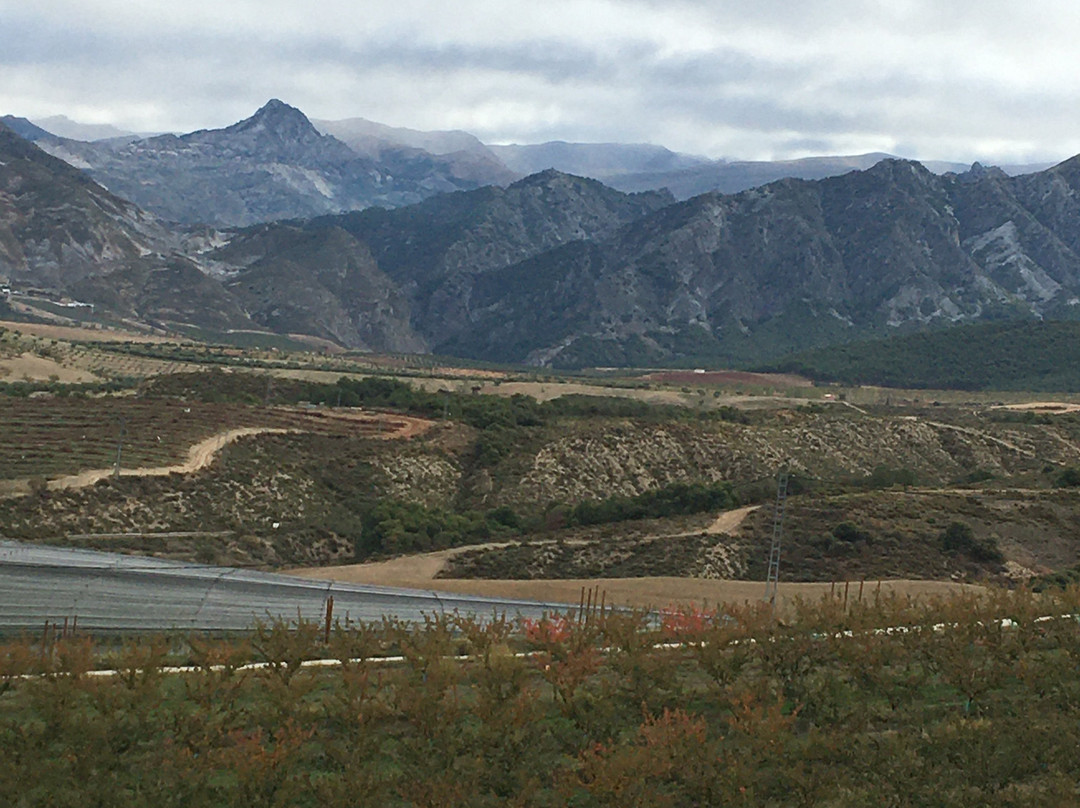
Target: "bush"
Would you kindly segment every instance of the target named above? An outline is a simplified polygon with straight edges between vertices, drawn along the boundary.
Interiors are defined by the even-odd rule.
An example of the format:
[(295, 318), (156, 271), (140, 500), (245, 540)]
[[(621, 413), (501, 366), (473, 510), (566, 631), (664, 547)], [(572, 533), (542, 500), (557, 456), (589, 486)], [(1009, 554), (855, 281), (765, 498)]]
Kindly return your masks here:
[(1069, 467), (1057, 477), (1055, 483), (1059, 487), (1080, 487), (1080, 468), (1076, 467)]
[(888, 488), (898, 485), (906, 487), (916, 485), (917, 477), (914, 471), (908, 468), (894, 468), (884, 465), (878, 465), (864, 481), (864, 485), (871, 488)]
[(731, 509), (739, 504), (729, 483), (710, 484), (690, 483), (678, 483), (631, 497), (616, 497), (579, 503), (568, 514), (570, 524), (589, 525), (647, 518), (655, 518)]
[(844, 521), (835, 526), (831, 532), (833, 537), (838, 540), (850, 543), (855, 543), (861, 541), (869, 543), (871, 539), (870, 535), (864, 531), (860, 530), (855, 524), (849, 521)]
[(975, 537), (973, 529), (966, 523), (954, 521), (941, 533), (941, 546), (947, 552), (966, 555), (972, 560), (990, 563), (1000, 563), (1004, 561), (1004, 557), (998, 545), (996, 538), (990, 537), (980, 540)]
[(481, 542), (498, 535), (513, 535), (519, 528), (521, 519), (511, 508), (502, 507), (486, 513), (472, 510), (458, 513), (439, 508), (429, 508), (416, 503), (388, 500), (380, 503), (363, 516), (361, 537), (354, 545), (357, 558), (361, 560), (375, 555), (425, 552)]

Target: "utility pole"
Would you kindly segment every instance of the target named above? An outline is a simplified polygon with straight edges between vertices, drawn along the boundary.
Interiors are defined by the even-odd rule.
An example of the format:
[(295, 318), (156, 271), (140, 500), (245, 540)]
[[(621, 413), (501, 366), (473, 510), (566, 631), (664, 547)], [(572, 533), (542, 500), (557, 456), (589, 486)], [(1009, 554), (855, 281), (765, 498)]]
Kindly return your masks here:
[(765, 595), (765, 599), (771, 606), (775, 606), (777, 593), (782, 536), (782, 528), (789, 475), (787, 467), (783, 465), (778, 473), (777, 495), (775, 504), (773, 530), (769, 559)]

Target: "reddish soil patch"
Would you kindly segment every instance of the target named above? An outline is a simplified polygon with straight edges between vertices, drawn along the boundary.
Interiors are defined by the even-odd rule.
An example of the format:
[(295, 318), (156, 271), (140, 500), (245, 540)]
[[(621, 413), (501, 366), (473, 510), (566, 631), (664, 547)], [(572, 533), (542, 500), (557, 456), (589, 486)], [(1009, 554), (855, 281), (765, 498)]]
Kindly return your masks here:
[(663, 371), (642, 376), (645, 380), (669, 383), (687, 384), (728, 385), (732, 384), (777, 387), (809, 387), (814, 384), (808, 379), (792, 374), (773, 374), (738, 371), (708, 371), (704, 372), (686, 371)]

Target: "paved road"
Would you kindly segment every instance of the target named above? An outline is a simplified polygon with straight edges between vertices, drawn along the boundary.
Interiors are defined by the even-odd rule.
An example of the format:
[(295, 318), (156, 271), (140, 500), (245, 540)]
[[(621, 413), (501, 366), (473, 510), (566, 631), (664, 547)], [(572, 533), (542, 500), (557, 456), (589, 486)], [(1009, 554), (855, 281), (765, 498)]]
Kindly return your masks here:
[(566, 611), (567, 605), (456, 595), (427, 591), (313, 580), (239, 569), (190, 564), (143, 557), (0, 541), (0, 631), (38, 631), (48, 622), (61, 623), (77, 619), (80, 630), (121, 631), (182, 629), (195, 630), (239, 630), (251, 627), (257, 620), (302, 618), (319, 622), (324, 617), (327, 596), (334, 595), (334, 617), (369, 621), (391, 616), (410, 621), (422, 620), (425, 614), (456, 611), (486, 615), (495, 612), (532, 617), (555, 610)]

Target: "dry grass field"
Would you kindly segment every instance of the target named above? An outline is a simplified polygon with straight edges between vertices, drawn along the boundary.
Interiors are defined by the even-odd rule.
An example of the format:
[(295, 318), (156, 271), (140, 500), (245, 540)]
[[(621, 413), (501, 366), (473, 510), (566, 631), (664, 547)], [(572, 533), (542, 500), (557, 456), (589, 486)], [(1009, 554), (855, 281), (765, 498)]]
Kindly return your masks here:
[(25, 352), (18, 356), (0, 360), (0, 381), (54, 381), (66, 384), (78, 384), (99, 381), (100, 377), (86, 370), (61, 364), (53, 359)]
[[(289, 570), (290, 574), (313, 579), (421, 589), (491, 597), (512, 598), (576, 605), (580, 602), (582, 590), (594, 589), (602, 593), (606, 603), (624, 607), (660, 608), (672, 605), (702, 605), (735, 604), (760, 600), (764, 594), (764, 583), (759, 581), (714, 580), (664, 577), (539, 580), (478, 580), (440, 579), (432, 577), (442, 566), (439, 556), (444, 560), (453, 550), (442, 553), (408, 557), (377, 563)], [(781, 583), (777, 591), (781, 608), (798, 598), (805, 600), (817, 600), (827, 595), (847, 592), (851, 599), (872, 597), (880, 585), (880, 592), (915, 597), (934, 597), (979, 587), (945, 581), (892, 580), (842, 583)]]
[(0, 327), (30, 335), (52, 339), (71, 341), (112, 342), (133, 342), (156, 343), (168, 342), (169, 338), (134, 330), (129, 331), (112, 328), (93, 328), (67, 325), (5, 321), (0, 321)]

